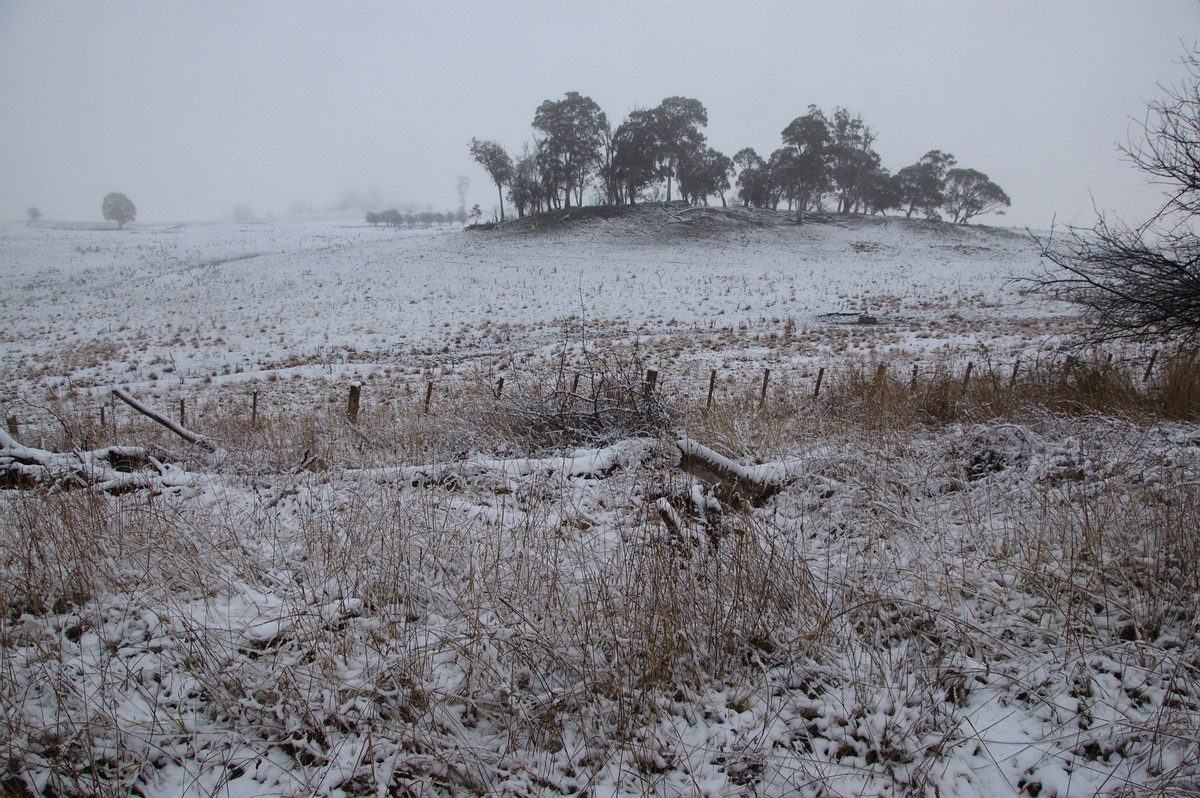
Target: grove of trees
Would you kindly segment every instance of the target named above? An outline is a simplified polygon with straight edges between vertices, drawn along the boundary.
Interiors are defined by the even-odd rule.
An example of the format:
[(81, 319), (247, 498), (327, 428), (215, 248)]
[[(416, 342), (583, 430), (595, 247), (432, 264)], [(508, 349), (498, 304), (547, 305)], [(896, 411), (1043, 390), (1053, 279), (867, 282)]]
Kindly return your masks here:
[(779, 147), (765, 158), (749, 147), (730, 157), (709, 147), (704, 131), (708, 124), (708, 110), (697, 99), (670, 96), (654, 107), (634, 109), (614, 128), (596, 102), (576, 92), (568, 92), (562, 100), (546, 100), (534, 111), (532, 143), (524, 144), (519, 154), (510, 154), (500, 142), (470, 139), (470, 152), (498, 188), (501, 222), (506, 198), (520, 215), (583, 204), (590, 188), (595, 203), (628, 206), (643, 200), (678, 197), (694, 205), (706, 204), (715, 196), (726, 206), (728, 190), (734, 190), (735, 201), (748, 208), (788, 209), (802, 222), (806, 213), (823, 212), (879, 214), (894, 211), (963, 223), (986, 213), (1002, 214), (1011, 203), (1006, 193), (981, 171), (958, 167), (954, 156), (935, 149), (893, 174), (886, 169), (874, 147), (878, 133), (858, 115), (837, 106), (829, 115), (814, 105), (782, 128)]
[(118, 222), (119, 229), (123, 229), (123, 224), (136, 220), (136, 209), (133, 203), (123, 193), (113, 192), (105, 196), (102, 202), (102, 215), (105, 220)]
[(368, 210), (365, 215), (365, 221), (372, 226), (384, 225), (398, 228), (402, 226), (414, 227), (419, 226), (425, 227), (456, 223), (465, 224), (468, 220), (467, 211), (463, 207), (456, 211), (435, 212), (431, 210), (416, 212), (402, 213), (395, 208), (377, 212)]

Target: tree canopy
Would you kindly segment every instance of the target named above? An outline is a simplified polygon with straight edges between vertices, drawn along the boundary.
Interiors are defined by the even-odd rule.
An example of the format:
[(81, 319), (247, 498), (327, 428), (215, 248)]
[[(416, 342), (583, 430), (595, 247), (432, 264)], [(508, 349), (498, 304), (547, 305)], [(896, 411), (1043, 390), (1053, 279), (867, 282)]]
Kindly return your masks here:
[(472, 137), (470, 144), (470, 152), (475, 161), (481, 165), (495, 184), (500, 195), (500, 220), (504, 221), (503, 187), (511, 181), (513, 174), (513, 161), (502, 145), (493, 141), (481, 141)]
[(944, 206), (951, 215), (954, 223), (965, 223), (975, 216), (988, 212), (1003, 213), (1002, 209), (1010, 206), (1011, 202), (1006, 193), (983, 173), (974, 169), (951, 169), (946, 173)]
[(535, 113), (533, 128), (544, 136), (538, 142), (538, 158), (543, 170), (545, 181), (555, 194), (561, 189), (565, 207), (570, 207), (573, 191), (578, 203), (582, 204), (583, 195), (587, 182), (600, 160), (600, 151), (608, 125), (606, 116), (593, 100), (576, 92), (568, 92), (563, 100), (543, 102)]
[(589, 97), (569, 91), (561, 100), (546, 100), (536, 109), (532, 125), (534, 141), (515, 162), (498, 142), (470, 139), (471, 154), (495, 182), (501, 199), (500, 218), (504, 220), (504, 185), (519, 215), (584, 203), (587, 192), (594, 188), (595, 201), (607, 204), (634, 204), (644, 199), (672, 199), (676, 190), (688, 203), (705, 204), (715, 195), (725, 204), (725, 192), (735, 187), (735, 197), (745, 207), (777, 209), (782, 203), (802, 221), (806, 213), (884, 213), (897, 210), (939, 221), (944, 214), (960, 224), (987, 213), (1000, 213), (1012, 203), (1007, 194), (981, 171), (957, 167), (955, 157), (936, 148), (892, 175), (873, 146), (879, 133), (858, 114), (837, 106), (829, 115), (813, 104), (781, 130), (781, 146), (765, 158), (747, 146), (731, 158), (709, 146), (704, 131), (710, 119), (701, 101), (681, 96), (666, 97), (655, 107), (634, 109), (613, 129), (601, 108)]
[(136, 220), (136, 207), (123, 193), (113, 192), (105, 196), (102, 202), (102, 210), (103, 218), (109, 221), (117, 221), (119, 229), (123, 229), (124, 224)]

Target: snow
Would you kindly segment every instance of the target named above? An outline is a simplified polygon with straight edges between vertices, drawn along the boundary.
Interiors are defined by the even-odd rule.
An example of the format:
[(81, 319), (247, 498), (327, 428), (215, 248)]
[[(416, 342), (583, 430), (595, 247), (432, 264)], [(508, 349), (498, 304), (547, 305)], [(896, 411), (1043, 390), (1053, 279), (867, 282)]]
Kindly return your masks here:
[[(43, 794), (244, 795), (797, 795), (1088, 796), (1200, 790), (1199, 572), (1200, 430), (1196, 425), (1050, 416), (930, 429), (774, 440), (762, 451), (718, 450), (687, 431), (534, 455), (473, 450), (439, 461), (320, 469), (235, 467), (236, 451), (196, 456), (127, 475), (120, 493), (1, 491), (0, 747), (24, 788)], [(1039, 268), (1035, 244), (1021, 232), (869, 220), (846, 225), (700, 230), (663, 212), (641, 227), (602, 217), (568, 228), (501, 233), (381, 230), (347, 219), (94, 230), (15, 224), (0, 225), (0, 403), (23, 431), (0, 439), (5, 455), (36, 459), (71, 402), (90, 408), (118, 384), (158, 409), (251, 386), (291, 413), (331, 386), (359, 381), (369, 397), (384, 369), (415, 382), (510, 375), (610, 341), (638, 342), (669, 389), (703, 397), (710, 368), (737, 382), (770, 367), (773, 381), (810, 379), (814, 370), (901, 352), (917, 363), (988, 357), (1006, 364), (1055, 350), (1066, 310), (1023, 294), (1011, 279)], [(711, 484), (672, 468), (689, 451), (777, 494), (737, 511), (721, 505)], [(840, 325), (834, 313), (876, 315), (880, 325)], [(101, 450), (60, 454), (63, 463), (100, 463)]]
[[(722, 330), (780, 331), (786, 326), (824, 325), (822, 314), (860, 312), (908, 322), (942, 321), (949, 315), (992, 322), (1048, 313), (1044, 306), (1023, 300), (1008, 278), (1037, 269), (1036, 247), (1022, 232), (941, 225), (933, 235), (879, 222), (853, 227), (756, 228), (719, 237), (697, 236), (684, 225), (663, 224), (651, 231), (610, 229), (616, 222), (599, 220), (577, 232), (495, 234), (440, 230), (392, 231), (346, 221), (135, 227), (125, 231), (64, 229), (10, 224), (0, 228), (5, 287), (0, 306), (6, 317), (2, 366), (7, 373), (42, 375), (45, 385), (69, 381), (74, 388), (224, 376), (311, 364), (372, 363), (423, 365), (519, 351), (577, 336), (718, 332)], [(894, 330), (901, 338), (917, 334), (911, 323)]]

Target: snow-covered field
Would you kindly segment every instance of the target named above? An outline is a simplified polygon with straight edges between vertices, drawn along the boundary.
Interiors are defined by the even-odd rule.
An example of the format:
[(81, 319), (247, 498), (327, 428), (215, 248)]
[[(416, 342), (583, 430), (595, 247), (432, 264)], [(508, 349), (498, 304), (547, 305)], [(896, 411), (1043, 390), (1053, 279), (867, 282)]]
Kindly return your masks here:
[[(100, 230), (49, 225), (0, 225), (0, 410), (17, 425), (0, 458), (59, 487), (0, 491), (0, 732), (6, 793), (60, 795), (996, 795), (1195, 794), (1200, 784), (1200, 426), (1040, 412), (929, 425), (847, 424), (810, 403), (816, 375), (875, 370), (962, 375), (965, 364), (1017, 383), (1016, 364), (1052, 359), (1072, 324), (1064, 308), (1023, 294), (1011, 280), (1040, 268), (1036, 245), (1023, 232), (878, 219), (799, 226), (751, 223), (741, 215), (659, 208), (487, 232), (375, 229), (351, 218)], [(506, 396), (537, 397), (539, 381), (590, 375), (608, 355), (658, 371), (657, 394), (678, 411), (664, 428), (565, 451), (496, 428), (493, 388), (503, 376)], [(189, 446), (110, 398), (116, 386), (173, 415), (188, 402), (187, 426), (211, 438), (216, 452)], [(752, 502), (679, 461), (697, 443), (730, 457), (729, 472), (771, 487)], [(105, 446), (146, 447), (143, 470), (120, 470)], [(344, 422), (345, 387), (363, 384), (363, 423)], [(712, 371), (718, 378), (712, 413), (701, 413)], [(760, 409), (758, 386), (769, 368), (771, 391)], [(246, 431), (250, 395), (262, 426)]]
[[(903, 341), (940, 327), (951, 331), (936, 342), (971, 345), (981, 334), (994, 341), (997, 322), (1047, 315), (1044, 305), (1021, 303), (1008, 278), (1037, 268), (1036, 248), (1025, 234), (1006, 230), (866, 220), (848, 227), (717, 227), (704, 232), (656, 208), (638, 220), (597, 218), (577, 227), (507, 234), (370, 228), (357, 219), (241, 225), (217, 224), (106, 230), (67, 230), (11, 224), (2, 228), (5, 399), (18, 387), (77, 387), (163, 383), (317, 363), (419, 366), (510, 354), (585, 336), (680, 333), (690, 338), (727, 330), (761, 335), (825, 327), (821, 314), (866, 313), (894, 323), (892, 340)], [(956, 322), (986, 321), (984, 328)]]

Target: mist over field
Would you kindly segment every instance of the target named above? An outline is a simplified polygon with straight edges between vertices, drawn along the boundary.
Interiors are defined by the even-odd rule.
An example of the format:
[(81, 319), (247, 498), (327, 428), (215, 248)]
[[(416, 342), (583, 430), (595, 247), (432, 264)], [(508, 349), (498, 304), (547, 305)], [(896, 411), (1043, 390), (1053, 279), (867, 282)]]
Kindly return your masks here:
[[(911, 6), (756, 0), (731, 11), (722, 5), (620, 2), (598, 9), (531, 0), (501, 10), (475, 2), (452, 8), (369, 2), (338, 8), (310, 2), (77, 5), (14, 0), (0, 13), (0, 116), (0, 219), (23, 219), (30, 206), (58, 221), (99, 221), (102, 197), (120, 191), (137, 205), (141, 222), (221, 221), (243, 207), (263, 217), (352, 205), (361, 211), (391, 208), (443, 211), (480, 205), (489, 218), (499, 202), (487, 176), (468, 156), (469, 139), (502, 141), (515, 155), (536, 139), (530, 125), (539, 104), (574, 90), (595, 100), (614, 124), (673, 95), (699, 99), (709, 109), (709, 143), (728, 157), (749, 146), (767, 158), (784, 127), (812, 104), (860, 113), (878, 133), (877, 149), (893, 172), (937, 148), (986, 173), (1016, 200), (1005, 221), (1018, 228), (1082, 222), (1098, 209), (1137, 219), (1155, 209), (1159, 194), (1120, 161), (1116, 149), (1143, 114), (1145, 100), (1184, 74), (1176, 61), (1200, 15), (1192, 0), (1162, 0), (1152, 6), (1070, 0), (1047, 7), (930, 1)], [(460, 175), (471, 181), (464, 201), (457, 192)]]

